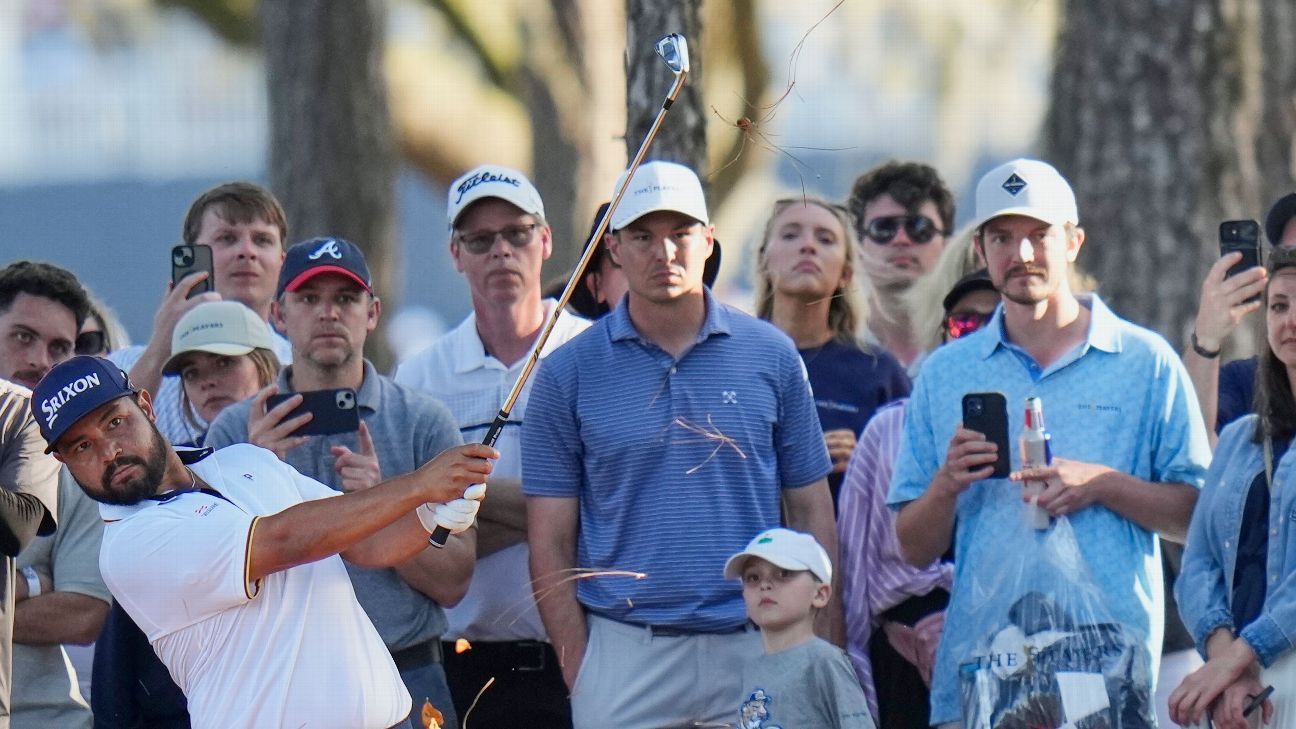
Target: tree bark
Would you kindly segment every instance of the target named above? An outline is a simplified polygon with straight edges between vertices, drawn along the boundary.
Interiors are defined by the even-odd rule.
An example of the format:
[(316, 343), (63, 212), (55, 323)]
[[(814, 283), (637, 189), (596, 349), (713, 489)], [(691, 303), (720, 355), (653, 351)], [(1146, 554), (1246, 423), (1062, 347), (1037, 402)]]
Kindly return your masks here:
[[(393, 313), (399, 299), (398, 278), (399, 258), (394, 235), (394, 185), (396, 161), (382, 65), (385, 14), (382, 0), (277, 0), (259, 3), (263, 43), (266, 58), (270, 120), (270, 185), (284, 205), (293, 241), (321, 235), (338, 236), (352, 241), (365, 252), (374, 280), (375, 291)], [(391, 355), (380, 329), (369, 336), (365, 351), (382, 372), (390, 369)]]
[(679, 162), (700, 173), (706, 170), (705, 116), (701, 90), (702, 70), (702, 26), (700, 14), (700, 0), (627, 0), (626, 64), (628, 113), (626, 144), (628, 161), (637, 152), (674, 80), (674, 75), (654, 50), (656, 41), (669, 33), (682, 33), (687, 39), (691, 65), (689, 78), (652, 145), (646, 158)]
[[(1218, 258), (1217, 225), (1226, 218), (1262, 218), (1269, 203), (1290, 186), (1294, 75), (1290, 46), (1273, 46), (1271, 42), (1291, 42), (1296, 14), (1286, 0), (1182, 0), (1130, 3), (1119, 0), (1071, 0), (1065, 3), (1050, 109), (1043, 132), (1042, 153), (1066, 175), (1075, 189), (1087, 240), (1080, 263), (1098, 279), (1103, 297), (1121, 314), (1183, 344), (1194, 317), (1204, 271)], [(1249, 350), (1255, 331), (1235, 334), (1236, 349)], [(1253, 42), (1263, 34), (1264, 49)]]

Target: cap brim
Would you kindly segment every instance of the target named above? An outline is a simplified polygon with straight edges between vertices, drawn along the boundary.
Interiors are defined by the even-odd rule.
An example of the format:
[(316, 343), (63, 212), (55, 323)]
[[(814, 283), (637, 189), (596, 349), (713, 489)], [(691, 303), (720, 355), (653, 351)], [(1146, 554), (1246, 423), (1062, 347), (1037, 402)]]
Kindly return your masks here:
[(56, 443), (78, 422), (97, 410), (104, 405), (126, 396), (134, 394), (139, 391), (133, 388), (128, 391), (119, 393), (105, 399), (101, 402), (92, 407), (89, 411), (85, 412), (81, 417), (71, 421), (58, 433), (52, 443), (47, 442), (47, 446), (43, 452), (50, 455), (55, 449)]
[(303, 272), (288, 282), (283, 288), (283, 292), (292, 292), (299, 288), (312, 278), (327, 273), (333, 273), (342, 275), (358, 284), (368, 292), (373, 293), (370, 285), (353, 272), (341, 266), (324, 265), (311, 268)]
[(978, 230), (991, 220), (1006, 216), (1019, 216), (1028, 217), (1050, 225), (1063, 225), (1069, 223), (1078, 224), (1078, 221), (1070, 220), (1064, 216), (1052, 217), (1046, 211), (1036, 207), (1021, 206), (1006, 208), (982, 217), (972, 225), (972, 230)]
[(726, 579), (736, 579), (741, 577), (741, 569), (746, 560), (753, 557), (763, 559), (780, 568), (788, 570), (813, 572), (809, 566), (792, 559), (787, 558), (781, 555), (774, 555), (748, 550), (730, 557), (725, 566), (724, 573)]
[(1269, 211), (1266, 217), (1265, 231), (1271, 245), (1277, 246), (1281, 240), (1283, 232), (1291, 218), (1296, 215), (1296, 193), (1289, 193), (1277, 201)]
[(983, 290), (997, 292), (991, 280), (987, 278), (972, 278), (959, 283), (947, 293), (942, 302), (944, 311), (948, 313), (957, 302), (966, 295), (974, 291)]
[(226, 356), (239, 356), (251, 353), (256, 347), (229, 343), (211, 343), (191, 347), (175, 354), (163, 365), (162, 371), (164, 375), (180, 374), (179, 361), (187, 354), (194, 352), (202, 352)]

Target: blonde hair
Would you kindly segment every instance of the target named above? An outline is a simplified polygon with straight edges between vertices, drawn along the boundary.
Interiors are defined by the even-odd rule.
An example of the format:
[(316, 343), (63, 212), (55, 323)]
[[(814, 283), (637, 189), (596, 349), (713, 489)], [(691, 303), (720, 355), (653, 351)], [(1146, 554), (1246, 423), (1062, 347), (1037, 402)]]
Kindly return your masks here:
[(941, 343), (941, 323), (944, 317), (943, 299), (959, 279), (982, 266), (974, 247), (974, 229), (966, 226), (947, 239), (946, 245), (933, 268), (914, 282), (910, 289), (902, 295), (910, 314), (910, 321), (915, 343), (924, 351), (930, 351)]
[(766, 222), (758, 251), (756, 266), (756, 313), (760, 319), (770, 320), (773, 312), (774, 286), (767, 267), (766, 254), (770, 240), (775, 230), (775, 223), (781, 214), (794, 204), (815, 205), (829, 212), (841, 227), (846, 254), (843, 271), (851, 274), (849, 282), (839, 283), (838, 290), (831, 298), (828, 315), (828, 326), (836, 340), (859, 345), (858, 333), (867, 320), (868, 308), (856, 282), (860, 252), (858, 240), (848, 212), (845, 207), (814, 196), (799, 196), (776, 201)]
[[(258, 389), (268, 386), (277, 379), (281, 366), (273, 351), (265, 348), (256, 348), (244, 356), (251, 360), (255, 366), (258, 382)], [(181, 375), (180, 391), (181, 408), (187, 423), (193, 427), (200, 430), (201, 426), (188, 395)]]

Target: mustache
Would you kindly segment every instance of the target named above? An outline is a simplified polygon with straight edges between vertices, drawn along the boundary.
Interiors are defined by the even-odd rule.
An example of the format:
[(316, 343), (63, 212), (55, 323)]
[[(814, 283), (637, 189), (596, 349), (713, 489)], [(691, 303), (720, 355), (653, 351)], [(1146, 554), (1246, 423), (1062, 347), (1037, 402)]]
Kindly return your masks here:
[(105, 490), (109, 489), (114, 476), (119, 469), (131, 466), (138, 466), (146, 470), (148, 469), (148, 464), (143, 458), (136, 456), (123, 455), (117, 458), (105, 468), (102, 480), (102, 485)]
[(1016, 266), (1009, 269), (1006, 273), (1006, 278), (1021, 275), (1029, 275), (1046, 276), (1046, 272), (1042, 269), (1037, 268), (1030, 266)]

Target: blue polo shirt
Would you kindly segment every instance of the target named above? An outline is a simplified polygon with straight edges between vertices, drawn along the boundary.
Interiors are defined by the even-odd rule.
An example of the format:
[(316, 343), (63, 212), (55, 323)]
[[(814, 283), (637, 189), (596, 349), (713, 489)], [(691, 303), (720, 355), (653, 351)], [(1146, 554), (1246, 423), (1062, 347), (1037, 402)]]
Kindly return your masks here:
[[(1040, 368), (1027, 353), (1007, 340), (1000, 307), (984, 329), (936, 349), (924, 364), (912, 395), (888, 503), (897, 508), (921, 496), (942, 464), (961, 414), (961, 398), (968, 392), (999, 391), (1007, 397), (1010, 434), (1021, 432), (1026, 397), (1042, 397), (1054, 456), (1106, 466), (1151, 482), (1180, 482), (1201, 488), (1211, 453), (1194, 392), (1177, 355), (1160, 336), (1116, 317), (1096, 295), (1080, 299), (1092, 313), (1086, 342), (1047, 368)], [(974, 593), (977, 583), (984, 584), (986, 569), (1004, 570), (1006, 566), (989, 564), (985, 555), (996, 547), (1003, 525), (1022, 518), (1021, 486), (1005, 479), (987, 479), (974, 484), (958, 498), (954, 589), (946, 618), (945, 637), (939, 648), (932, 692), (932, 723), (955, 721), (960, 717), (957, 665), (972, 656), (954, 654), (968, 647), (1002, 625), (1002, 617), (1019, 595)], [(1155, 535), (1103, 506), (1093, 506), (1069, 516), (1083, 555), (1114, 619), (1147, 637), (1148, 660), (1154, 669), (1160, 653), (1164, 599), (1159, 549)], [(997, 624), (976, 624), (973, 613), (1001, 615)], [(1020, 467), (1021, 454), (1014, 443), (1011, 458), (1014, 470)], [(1031, 548), (1023, 547), (1023, 569)]]
[(717, 302), (707, 292), (705, 320), (693, 347), (678, 360), (637, 333), (624, 304), (549, 356), (541, 363), (533, 385), (522, 434), (523, 490), (527, 496), (578, 498), (581, 506), (576, 566), (644, 572), (645, 579), (609, 576), (580, 579), (577, 598), (588, 609), (616, 620), (717, 631), (746, 621), (739, 582), (723, 579), (724, 562), (760, 531), (780, 524), (780, 489), (805, 486), (824, 478), (831, 468), (804, 368), (792, 342), (773, 326)]

